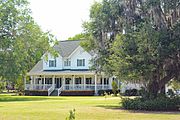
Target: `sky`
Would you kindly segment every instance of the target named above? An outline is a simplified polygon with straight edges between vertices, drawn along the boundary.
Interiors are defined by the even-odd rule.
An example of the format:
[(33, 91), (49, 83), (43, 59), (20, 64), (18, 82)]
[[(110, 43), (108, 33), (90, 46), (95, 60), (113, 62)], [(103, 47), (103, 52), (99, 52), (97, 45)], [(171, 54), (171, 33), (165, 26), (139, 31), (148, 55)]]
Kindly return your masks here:
[(89, 18), (89, 13), (90, 7), (94, 2), (95, 0), (29, 0), (30, 4), (30, 7), (32, 11), (32, 16), (39, 26), (40, 25), (44, 32), (45, 31), (51, 31), (52, 34), (55, 35), (58, 40), (65, 40), (83, 31), (82, 26), (83, 21), (87, 21)]

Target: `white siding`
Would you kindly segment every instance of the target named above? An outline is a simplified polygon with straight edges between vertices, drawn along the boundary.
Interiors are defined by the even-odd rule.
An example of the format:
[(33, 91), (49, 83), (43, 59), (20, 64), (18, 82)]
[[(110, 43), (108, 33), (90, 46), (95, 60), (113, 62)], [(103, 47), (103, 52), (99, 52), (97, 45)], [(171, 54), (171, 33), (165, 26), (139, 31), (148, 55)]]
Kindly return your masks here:
[(142, 86), (143, 88), (143, 85), (142, 84), (134, 83), (122, 83), (121, 90), (121, 91), (123, 94), (126, 90), (131, 89), (135, 89), (140, 90)]
[[(92, 65), (90, 65), (90, 61), (92, 58), (92, 57), (88, 52), (84, 51), (84, 49), (83, 48), (79, 46), (69, 57), (65, 58), (63, 58), (59, 55), (60, 56), (56, 58), (56, 67), (49, 67), (49, 60), (54, 60), (54, 57), (52, 56), (48, 53), (48, 61), (45, 60), (45, 56), (41, 57), (43, 58), (43, 70), (55, 70), (70, 69), (90, 69), (88, 68)], [(85, 66), (77, 66), (77, 59), (85, 59)], [(70, 59), (71, 61), (71, 66), (64, 66), (64, 60), (67, 60), (65, 59)]]
[[(88, 52), (84, 51), (85, 50), (81, 47), (78, 47), (74, 52), (71, 57), (71, 69), (90, 69), (88, 68), (92, 65), (90, 65), (90, 61), (92, 58), (92, 57)], [(85, 66), (77, 66), (77, 59), (85, 59)]]
[[(54, 56), (53, 56), (48, 53), (48, 60), (45, 59), (45, 55), (43, 58), (43, 70), (61, 70), (62, 68), (62, 57), (60, 56), (56, 57), (58, 58), (54, 58)], [(49, 60), (53, 60), (56, 59), (56, 67), (49, 67)]]

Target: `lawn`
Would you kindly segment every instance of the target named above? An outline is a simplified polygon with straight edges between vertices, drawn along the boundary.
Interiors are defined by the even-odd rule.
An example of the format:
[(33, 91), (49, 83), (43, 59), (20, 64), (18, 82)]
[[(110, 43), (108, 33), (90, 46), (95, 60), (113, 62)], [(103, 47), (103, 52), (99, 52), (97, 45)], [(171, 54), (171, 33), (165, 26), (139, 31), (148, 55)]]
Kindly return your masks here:
[(69, 113), (69, 110), (76, 109), (76, 120), (180, 120), (180, 113), (176, 112), (139, 112), (127, 111), (120, 109), (119, 108), (120, 97), (107, 97), (106, 99), (103, 97), (98, 96), (86, 97), (51, 97), (29, 96), (18, 96), (4, 95), (0, 95), (0, 120), (65, 120)]

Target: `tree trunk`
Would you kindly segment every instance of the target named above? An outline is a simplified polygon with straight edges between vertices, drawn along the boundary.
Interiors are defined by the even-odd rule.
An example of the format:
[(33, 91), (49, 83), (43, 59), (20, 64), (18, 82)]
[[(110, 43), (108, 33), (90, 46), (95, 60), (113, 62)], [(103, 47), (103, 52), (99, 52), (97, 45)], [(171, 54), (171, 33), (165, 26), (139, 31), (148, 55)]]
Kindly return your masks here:
[(160, 88), (160, 92), (161, 94), (165, 94), (165, 84), (164, 86)]
[(159, 81), (155, 80), (153, 80), (150, 84), (149, 82), (148, 89), (149, 94), (150, 92), (151, 97), (155, 97), (153, 98), (157, 97), (157, 96), (159, 92), (163, 94), (165, 94), (165, 86), (170, 80), (174, 78), (174, 75), (168, 75), (166, 76), (160, 80)]
[(154, 80), (150, 83), (149, 83), (148, 87), (148, 91), (150, 95), (150, 96), (147, 96), (150, 97), (151, 96), (152, 97), (157, 97), (158, 92), (159, 90), (159, 86), (157, 81), (155, 80)]

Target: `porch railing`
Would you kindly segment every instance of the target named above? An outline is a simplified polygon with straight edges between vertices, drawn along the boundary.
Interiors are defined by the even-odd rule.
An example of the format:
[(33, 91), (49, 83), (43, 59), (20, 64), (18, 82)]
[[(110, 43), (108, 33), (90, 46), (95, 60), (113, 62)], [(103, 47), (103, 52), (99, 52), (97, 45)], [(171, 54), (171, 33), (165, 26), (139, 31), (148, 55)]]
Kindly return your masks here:
[(65, 86), (61, 86), (58, 90), (58, 97), (60, 95), (64, 87)]
[(55, 87), (55, 85), (52, 85), (48, 90), (48, 96), (50, 96), (50, 94), (54, 91)]
[[(95, 90), (95, 85), (93, 84), (89, 84), (83, 85), (85, 84), (75, 84), (74, 86), (72, 85), (64, 85), (62, 88), (62, 90)], [(97, 85), (97, 90), (101, 90), (110, 89), (110, 85)]]
[(111, 88), (110, 85), (97, 85), (97, 90), (106, 90)]
[[(68, 84), (64, 85), (62, 85), (58, 90), (59, 92), (65, 90), (95, 90), (95, 85), (93, 84), (84, 84), (86, 85), (82, 84), (73, 84), (75, 85), (70, 84), (66, 85)], [(53, 84), (47, 84), (43, 85), (45, 84), (39, 85), (41, 84), (36, 84), (30, 85), (32, 84), (26, 84), (26, 86), (25, 90), (47, 90), (52, 87), (52, 85)], [(109, 86), (111, 85), (105, 85), (97, 84), (97, 90), (104, 90), (112, 88)], [(53, 86), (53, 87), (55, 90), (55, 86)]]
[(47, 90), (53, 85), (51, 84), (44, 84), (46, 85), (42, 84), (41, 85), (39, 84), (32, 84), (34, 85), (30, 84), (26, 84), (25, 90)]

